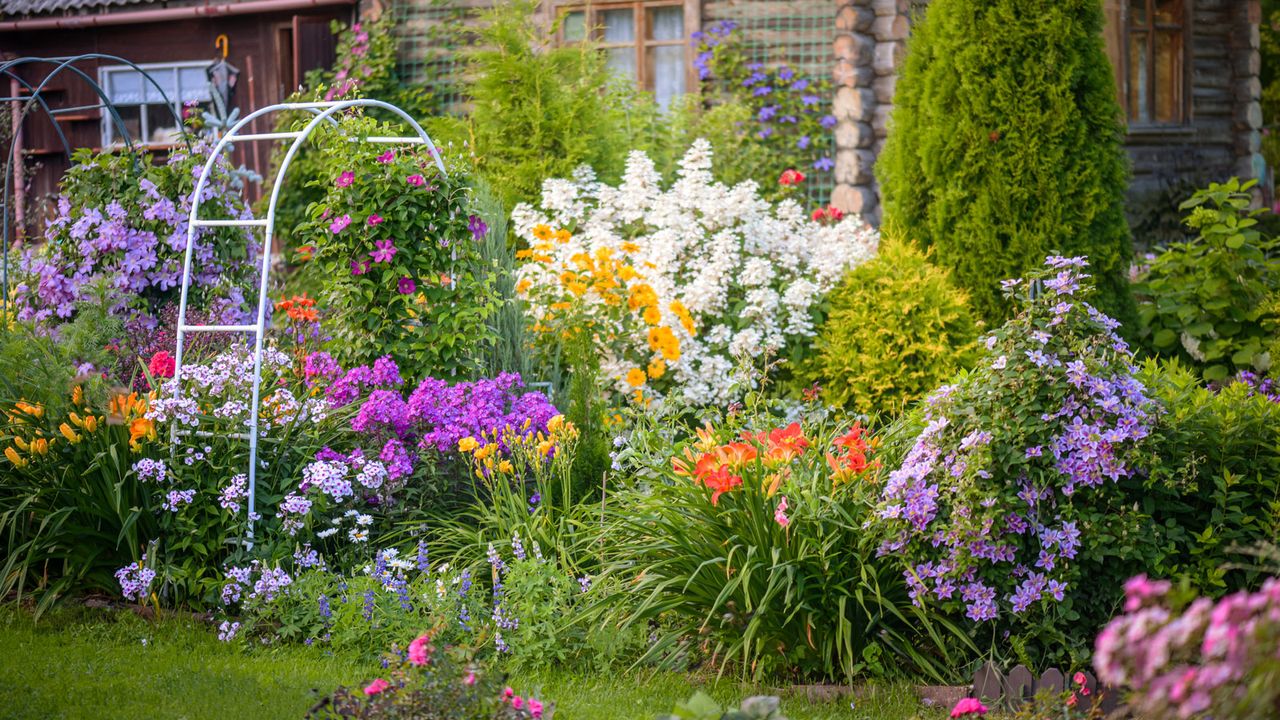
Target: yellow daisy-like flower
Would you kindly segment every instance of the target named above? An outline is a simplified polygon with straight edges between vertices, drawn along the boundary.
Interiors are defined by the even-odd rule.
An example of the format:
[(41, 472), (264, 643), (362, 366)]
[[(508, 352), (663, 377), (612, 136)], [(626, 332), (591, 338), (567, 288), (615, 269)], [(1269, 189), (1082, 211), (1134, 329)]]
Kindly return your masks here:
[(572, 234), (567, 230), (562, 228), (555, 231), (554, 236), (555, 240), (560, 243), (566, 243), (572, 238)]
[(661, 312), (656, 306), (648, 306), (643, 313), (643, 318), (646, 323), (650, 325), (656, 325), (660, 322), (662, 317)]
[(648, 377), (655, 380), (660, 378), (666, 373), (666, 364), (660, 357), (650, 362), (647, 369)]
[(550, 227), (544, 224), (537, 224), (532, 229), (532, 233), (535, 239), (542, 241), (547, 241), (551, 240), (554, 234)]
[(632, 368), (627, 374), (625, 378), (627, 383), (633, 387), (639, 387), (644, 384), (647, 378), (645, 371), (639, 368)]
[(639, 251), (640, 249), (639, 245), (634, 242), (630, 241), (626, 241), (620, 244), (620, 249), (623, 251), (629, 253), (634, 253)]
[(527, 278), (523, 278), (516, 284), (515, 289), (517, 293), (522, 294), (526, 293), (529, 289), (533, 283)]

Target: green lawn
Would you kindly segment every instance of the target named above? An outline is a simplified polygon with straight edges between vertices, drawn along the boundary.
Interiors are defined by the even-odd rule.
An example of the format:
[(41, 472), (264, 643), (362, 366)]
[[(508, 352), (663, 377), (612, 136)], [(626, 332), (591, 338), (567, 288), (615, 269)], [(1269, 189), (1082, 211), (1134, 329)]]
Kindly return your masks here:
[[(270, 648), (249, 652), (219, 643), (211, 628), (185, 618), (151, 622), (126, 612), (63, 610), (45, 616), (38, 624), (11, 606), (0, 606), (0, 718), (94, 718), (211, 718), (240, 720), (301, 717), (314, 700), (316, 690), (360, 681), (377, 670), (367, 663), (305, 647)], [(556, 720), (649, 720), (700, 688), (723, 702), (750, 694), (751, 690), (726, 681), (710, 684), (678, 674), (589, 677), (552, 673), (514, 679), (513, 683), (556, 702)], [(908, 686), (874, 687), (851, 707), (848, 701), (813, 705), (797, 698), (784, 700), (783, 710), (793, 720), (944, 718), (940, 712), (921, 709)]]

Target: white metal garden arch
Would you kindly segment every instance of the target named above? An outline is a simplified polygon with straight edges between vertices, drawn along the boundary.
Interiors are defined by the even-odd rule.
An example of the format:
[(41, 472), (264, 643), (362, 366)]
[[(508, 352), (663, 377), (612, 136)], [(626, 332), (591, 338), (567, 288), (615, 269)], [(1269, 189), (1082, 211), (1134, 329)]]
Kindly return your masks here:
[[(185, 338), (188, 332), (250, 332), (254, 339), (254, 372), (248, 432), (233, 435), (247, 440), (249, 445), (249, 464), (247, 479), (248, 545), (252, 545), (256, 512), (255, 507), (261, 368), (268, 302), (268, 281), (277, 204), (280, 191), (292, 160), (316, 127), (325, 122), (336, 125), (333, 115), (354, 108), (379, 108), (398, 116), (416, 132), (416, 136), (379, 136), (353, 137), (351, 141), (384, 144), (426, 144), (440, 172), (445, 173), (445, 167), (438, 150), (421, 125), (402, 109), (386, 102), (369, 99), (353, 99), (341, 101), (274, 104), (248, 114), (220, 138), (210, 153), (196, 184), (188, 224), (176, 338), (176, 354), (173, 380), (175, 400), (180, 394)], [(194, 242), (198, 228), (219, 226), (264, 227), (256, 323), (244, 325), (188, 325), (186, 319)], [(226, 147), (235, 141), (293, 140), (277, 171), (265, 219), (201, 219), (199, 214), (203, 192), (214, 165)], [(260, 117), (286, 111), (306, 111), (316, 116), (302, 129), (297, 131), (241, 134), (241, 130)], [(207, 431), (180, 429), (175, 418), (171, 427), (171, 445), (176, 448), (178, 436), (190, 433), (200, 436), (212, 435)]]

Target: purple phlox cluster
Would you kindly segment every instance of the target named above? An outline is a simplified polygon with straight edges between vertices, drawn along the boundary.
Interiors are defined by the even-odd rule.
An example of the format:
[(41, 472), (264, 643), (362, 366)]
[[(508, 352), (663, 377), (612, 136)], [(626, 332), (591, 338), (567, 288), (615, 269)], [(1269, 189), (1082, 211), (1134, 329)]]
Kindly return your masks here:
[(115, 572), (115, 576), (120, 585), (123, 597), (128, 600), (140, 602), (144, 600), (149, 593), (149, 588), (155, 577), (156, 572), (139, 562), (120, 568)]
[(232, 477), (228, 485), (221, 490), (219, 497), (219, 503), (222, 508), (237, 514), (241, 510), (240, 502), (247, 498), (247, 478), (245, 474), (238, 474)]
[(1280, 690), (1265, 680), (1275, 665), (1275, 637), (1280, 628), (1280, 580), (1268, 578), (1257, 593), (1239, 592), (1216, 601), (1201, 597), (1180, 610), (1169, 606), (1170, 583), (1139, 576), (1126, 583), (1125, 614), (1113, 620), (1098, 637), (1094, 659), (1100, 682), (1137, 689), (1133, 696), (1136, 710), (1153, 717), (1235, 717), (1243, 697), (1239, 689), (1248, 687), (1266, 694), (1251, 694), (1258, 707), (1272, 707)]
[(459, 441), (464, 438), (499, 435), (506, 431), (528, 435), (546, 431), (547, 423), (560, 412), (540, 392), (519, 392), (523, 384), (518, 374), (502, 373), (494, 378), (453, 384), (432, 378), (424, 379), (409, 397), (408, 409), (411, 420), (421, 431), (418, 447), (424, 449), (432, 448), (441, 453), (455, 452)]
[(303, 478), (299, 486), (300, 491), (306, 492), (313, 488), (317, 488), (335, 502), (341, 502), (344, 498), (352, 497), (354, 493), (351, 482), (347, 476), (349, 468), (345, 463), (334, 461), (317, 461), (307, 465), (303, 470)]
[(248, 595), (252, 599), (260, 599), (264, 602), (270, 602), (286, 591), (286, 589), (293, 581), (290, 575), (281, 568), (264, 569), (259, 566), (260, 572), (258, 579), (254, 582), (252, 592)]
[(195, 492), (194, 488), (186, 490), (169, 490), (162, 503), (162, 508), (167, 511), (173, 512), (177, 512), (184, 506), (191, 504), (194, 500)]
[(225, 642), (229, 642), (236, 637), (241, 627), (241, 623), (227, 620), (222, 622), (219, 626), (219, 630), (217, 636), (219, 641)]
[(172, 481), (173, 477), (170, 473), (166, 465), (162, 460), (157, 460), (148, 458), (144, 458), (134, 463), (132, 468), (139, 482), (150, 482), (159, 483)]
[(295, 551), (293, 557), (297, 567), (305, 569), (313, 568), (324, 569), (325, 565), (324, 559), (317, 550), (312, 547), (310, 543), (305, 543), (302, 547)]

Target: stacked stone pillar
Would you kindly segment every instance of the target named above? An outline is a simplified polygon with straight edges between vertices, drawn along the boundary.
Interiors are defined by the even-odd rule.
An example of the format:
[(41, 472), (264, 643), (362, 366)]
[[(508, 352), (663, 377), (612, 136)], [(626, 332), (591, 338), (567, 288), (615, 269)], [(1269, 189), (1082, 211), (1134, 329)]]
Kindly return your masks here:
[(880, 217), (879, 188), (874, 173), (874, 165), (886, 137), (898, 70), (909, 31), (910, 0), (837, 0), (834, 79), (836, 89), (834, 103), (836, 149), (832, 203), (846, 212), (858, 213), (871, 223), (878, 224)]
[(1261, 103), (1262, 88), (1261, 84), (1260, 25), (1263, 19), (1260, 0), (1240, 0), (1234, 11), (1232, 39), (1234, 114), (1236, 167), (1234, 173), (1242, 178), (1256, 178), (1260, 180), (1259, 200), (1263, 200), (1261, 189), (1268, 189), (1268, 169), (1261, 153), (1263, 118)]

